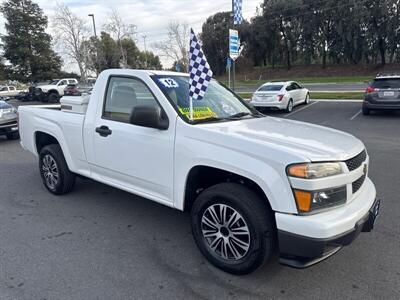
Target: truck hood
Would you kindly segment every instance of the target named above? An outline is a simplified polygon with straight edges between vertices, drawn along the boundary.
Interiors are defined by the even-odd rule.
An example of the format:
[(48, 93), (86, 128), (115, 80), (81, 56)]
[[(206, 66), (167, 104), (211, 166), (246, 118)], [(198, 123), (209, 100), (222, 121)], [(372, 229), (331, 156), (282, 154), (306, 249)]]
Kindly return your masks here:
[(278, 148), (282, 151), (289, 152), (294, 155), (309, 159), (311, 161), (342, 161), (353, 157), (360, 153), (365, 147), (361, 141), (350, 134), (337, 130), (313, 124), (297, 121), (271, 117), (263, 117), (265, 118), (247, 119), (237, 121), (209, 124), (206, 125), (209, 130), (244, 140), (241, 149), (246, 149), (246, 143), (253, 143)]
[(39, 88), (43, 90), (47, 90), (52, 89), (58, 87), (54, 85), (39, 85), (35, 87), (38, 88)]

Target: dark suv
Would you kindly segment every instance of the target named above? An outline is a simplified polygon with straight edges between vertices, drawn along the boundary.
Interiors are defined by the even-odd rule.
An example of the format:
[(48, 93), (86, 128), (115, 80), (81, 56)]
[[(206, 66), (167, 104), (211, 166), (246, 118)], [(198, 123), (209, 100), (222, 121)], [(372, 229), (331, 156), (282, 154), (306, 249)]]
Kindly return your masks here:
[(389, 76), (377, 76), (367, 88), (365, 94), (362, 109), (364, 115), (368, 115), (371, 110), (400, 110), (400, 75), (393, 75)]

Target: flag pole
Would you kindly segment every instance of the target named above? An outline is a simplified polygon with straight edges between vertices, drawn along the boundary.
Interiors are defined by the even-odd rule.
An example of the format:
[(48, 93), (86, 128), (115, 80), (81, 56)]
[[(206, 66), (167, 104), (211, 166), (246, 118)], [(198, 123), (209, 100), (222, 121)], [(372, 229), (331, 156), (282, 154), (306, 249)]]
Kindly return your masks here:
[(193, 104), (192, 97), (188, 97), (190, 98), (190, 121), (193, 121)]

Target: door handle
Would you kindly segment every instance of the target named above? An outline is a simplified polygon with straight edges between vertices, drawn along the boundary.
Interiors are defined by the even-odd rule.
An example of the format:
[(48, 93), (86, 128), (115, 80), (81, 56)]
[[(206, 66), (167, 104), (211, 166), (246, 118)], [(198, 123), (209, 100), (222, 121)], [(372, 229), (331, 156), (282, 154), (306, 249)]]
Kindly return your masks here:
[(96, 132), (100, 134), (99, 135), (103, 137), (107, 137), (107, 136), (112, 134), (112, 130), (111, 130), (106, 126), (100, 126), (95, 129)]

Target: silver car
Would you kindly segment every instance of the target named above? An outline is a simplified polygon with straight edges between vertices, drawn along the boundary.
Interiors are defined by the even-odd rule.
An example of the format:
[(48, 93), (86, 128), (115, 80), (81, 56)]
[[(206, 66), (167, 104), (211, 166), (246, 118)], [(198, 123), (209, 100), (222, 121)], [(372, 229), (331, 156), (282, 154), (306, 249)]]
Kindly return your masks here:
[(0, 100), (0, 135), (6, 135), (8, 139), (12, 140), (13, 139), (19, 139), (19, 135), (17, 117), (17, 111), (13, 106), (2, 100)]
[(287, 112), (291, 112), (296, 105), (303, 103), (307, 104), (309, 101), (309, 90), (303, 87), (297, 83), (293, 81), (288, 81), (284, 82), (269, 82), (264, 84), (255, 91), (250, 102), (254, 107), (259, 108), (273, 108), (282, 110), (286, 110)]

